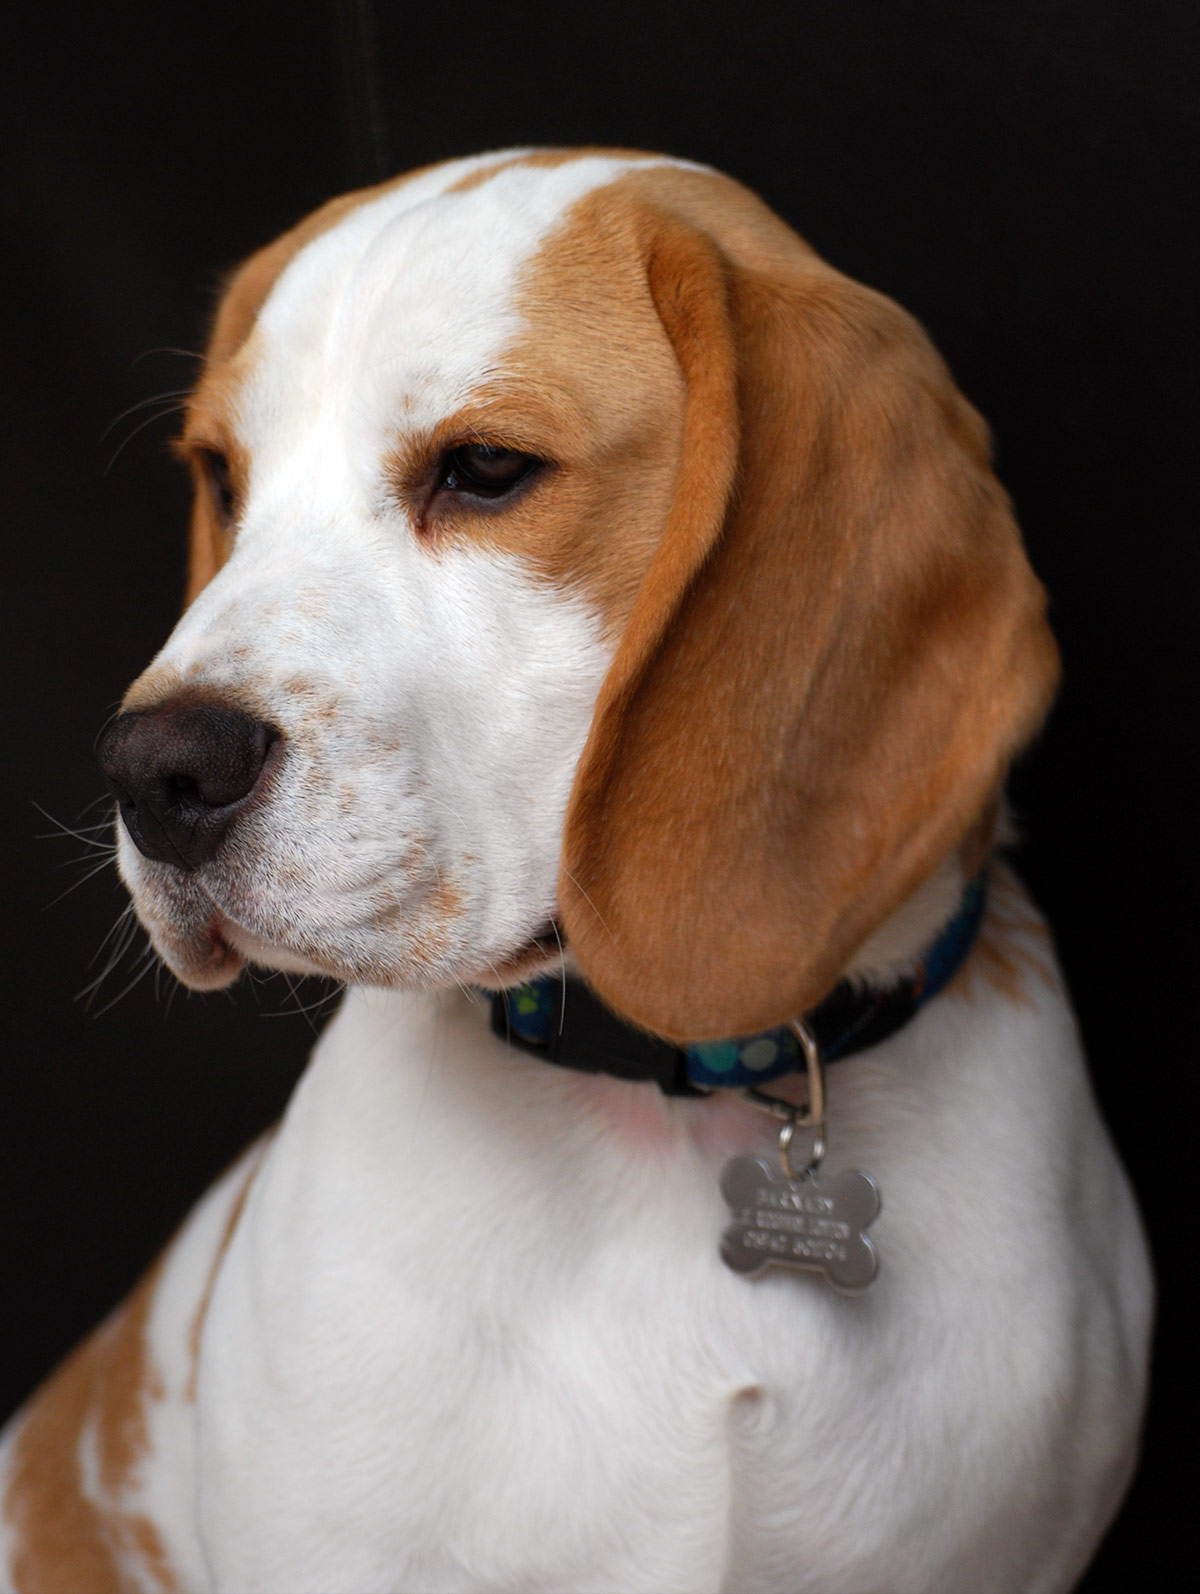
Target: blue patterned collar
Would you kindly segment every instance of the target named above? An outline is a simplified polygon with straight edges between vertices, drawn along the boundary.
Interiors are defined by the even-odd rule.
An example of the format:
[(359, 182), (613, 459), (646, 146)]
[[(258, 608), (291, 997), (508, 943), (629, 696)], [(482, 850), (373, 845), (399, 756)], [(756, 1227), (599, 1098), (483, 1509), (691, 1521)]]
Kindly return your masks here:
[[(633, 1080), (653, 1080), (668, 1095), (702, 1095), (716, 1089), (753, 1087), (804, 1068), (803, 1052), (794, 1029), (786, 1025), (752, 1035), (676, 1046), (629, 1025), (599, 1001), (582, 980), (549, 974), (497, 994), (492, 1003), (492, 1028), (498, 1036), (555, 1065)], [(878, 1044), (903, 1026), (950, 981), (963, 962), (981, 926), (986, 906), (986, 871), (968, 884), (958, 911), (908, 974), (888, 989), (872, 989), (855, 980), (845, 979), (803, 1019), (826, 1063)]]

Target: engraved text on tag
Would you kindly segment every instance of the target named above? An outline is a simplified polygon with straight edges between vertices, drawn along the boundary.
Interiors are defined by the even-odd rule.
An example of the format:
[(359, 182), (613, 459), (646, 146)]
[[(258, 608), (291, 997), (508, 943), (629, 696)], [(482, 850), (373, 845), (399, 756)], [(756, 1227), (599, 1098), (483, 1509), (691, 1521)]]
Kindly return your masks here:
[(870, 1176), (851, 1169), (824, 1179), (812, 1170), (798, 1178), (788, 1178), (778, 1166), (761, 1157), (747, 1154), (736, 1157), (724, 1167), (721, 1190), (732, 1211), (732, 1220), (722, 1236), (721, 1257), (734, 1271), (757, 1277), (769, 1264), (820, 1272), (840, 1291), (858, 1291), (870, 1284), (879, 1266), (874, 1247), (863, 1231), (880, 1210), (879, 1190)]

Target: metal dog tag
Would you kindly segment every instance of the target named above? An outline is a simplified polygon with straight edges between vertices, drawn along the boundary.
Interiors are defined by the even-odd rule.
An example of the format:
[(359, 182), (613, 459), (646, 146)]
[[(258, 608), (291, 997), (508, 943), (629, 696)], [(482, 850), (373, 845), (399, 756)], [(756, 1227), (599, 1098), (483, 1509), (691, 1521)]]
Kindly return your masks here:
[(870, 1239), (862, 1232), (880, 1211), (880, 1192), (869, 1175), (850, 1169), (823, 1180), (812, 1167), (793, 1177), (761, 1156), (746, 1154), (734, 1158), (724, 1167), (720, 1189), (734, 1216), (721, 1239), (721, 1257), (733, 1271), (752, 1277), (760, 1276), (770, 1264), (820, 1273), (839, 1291), (855, 1292), (866, 1288), (876, 1275), (878, 1260)]
[[(801, 1107), (749, 1088), (741, 1093), (748, 1102), (781, 1120), (777, 1165), (753, 1153), (734, 1157), (723, 1169), (720, 1188), (734, 1216), (721, 1239), (721, 1257), (733, 1271), (757, 1278), (772, 1264), (798, 1270), (819, 1272), (838, 1290), (851, 1293), (868, 1287), (879, 1266), (873, 1245), (862, 1231), (877, 1216), (881, 1205), (879, 1189), (869, 1175), (850, 1169), (823, 1182), (817, 1171), (826, 1152), (824, 1068), (817, 1042), (803, 1020), (790, 1021), (804, 1053), (809, 1101)], [(811, 1131), (811, 1143), (805, 1166), (798, 1168), (794, 1159), (796, 1130)]]

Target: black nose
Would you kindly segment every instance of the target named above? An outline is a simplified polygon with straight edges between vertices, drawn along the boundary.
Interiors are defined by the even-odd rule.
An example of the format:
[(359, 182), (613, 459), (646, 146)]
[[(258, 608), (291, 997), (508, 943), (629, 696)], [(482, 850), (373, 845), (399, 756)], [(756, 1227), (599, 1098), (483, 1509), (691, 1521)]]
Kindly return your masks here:
[(153, 710), (121, 714), (102, 734), (97, 750), (100, 765), (118, 802), (122, 820), (134, 844), (146, 856), (190, 871), (214, 856), (229, 826), (254, 791), (277, 731), (236, 708), (207, 703), (168, 702)]

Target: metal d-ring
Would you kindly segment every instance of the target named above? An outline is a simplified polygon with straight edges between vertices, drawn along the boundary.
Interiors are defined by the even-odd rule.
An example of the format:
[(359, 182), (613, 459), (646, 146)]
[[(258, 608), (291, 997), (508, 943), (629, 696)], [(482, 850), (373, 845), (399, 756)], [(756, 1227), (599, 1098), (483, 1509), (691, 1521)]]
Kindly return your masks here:
[[(797, 1181), (814, 1172), (824, 1158), (826, 1145), (823, 1125), (815, 1126), (804, 1125), (794, 1116), (781, 1126), (778, 1145), (781, 1169), (787, 1179)], [(808, 1158), (803, 1167), (798, 1170), (794, 1165), (791, 1154), (791, 1146), (794, 1133), (798, 1127), (814, 1127), (813, 1138)]]
[[(798, 1108), (754, 1087), (745, 1088), (744, 1095), (750, 1102), (783, 1120), (780, 1128), (778, 1146), (781, 1167), (786, 1178), (797, 1181), (815, 1170), (823, 1159), (826, 1151), (825, 1124), (825, 1086), (823, 1066), (817, 1041), (801, 1019), (788, 1021), (799, 1042), (804, 1055), (808, 1094), (808, 1101)], [(806, 1165), (798, 1170), (794, 1165), (791, 1153), (792, 1142), (797, 1129), (811, 1129), (813, 1133), (812, 1145)]]

